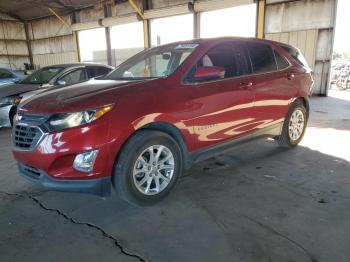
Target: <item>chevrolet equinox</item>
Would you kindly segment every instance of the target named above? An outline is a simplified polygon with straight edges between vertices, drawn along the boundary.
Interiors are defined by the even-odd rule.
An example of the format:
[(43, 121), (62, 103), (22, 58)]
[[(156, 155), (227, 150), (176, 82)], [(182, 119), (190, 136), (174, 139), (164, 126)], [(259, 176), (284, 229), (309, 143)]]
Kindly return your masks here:
[(127, 60), (101, 80), (94, 80), (44, 92), (31, 98), (19, 108), (12, 134), (14, 156), (18, 162), (20, 172), (23, 176), (52, 190), (91, 193), (102, 196), (110, 195), (112, 184), (118, 195), (126, 201), (140, 205), (152, 204), (166, 196), (184, 171), (190, 168), (194, 162), (208, 158), (239, 143), (260, 137), (272, 137), (283, 147), (295, 147), (303, 137), (307, 123), (309, 111), (308, 99), (313, 85), (309, 67), (299, 50), (291, 46), (271, 41), (241, 38), (218, 38), (214, 39), (201, 39), (158, 46), (141, 52)]

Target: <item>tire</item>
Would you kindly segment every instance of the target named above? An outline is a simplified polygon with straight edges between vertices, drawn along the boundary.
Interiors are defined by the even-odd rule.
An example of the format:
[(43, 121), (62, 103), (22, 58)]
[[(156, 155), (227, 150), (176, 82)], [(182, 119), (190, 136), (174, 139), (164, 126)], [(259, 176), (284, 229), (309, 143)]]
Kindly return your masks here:
[(13, 106), (10, 110), (9, 115), (9, 119), (11, 126), (12, 128), (14, 123), (14, 118), (17, 112), (17, 107), (15, 107)]
[(348, 79), (347, 77), (346, 85), (346, 89), (345, 87), (346, 91), (348, 89), (350, 89), (350, 77)]
[[(163, 199), (171, 190), (175, 185), (178, 178), (183, 172), (183, 159), (179, 145), (172, 137), (163, 132), (151, 130), (143, 130), (138, 132), (129, 139), (123, 147), (116, 161), (112, 178), (112, 183), (119, 197), (132, 204), (140, 206), (151, 205)], [(159, 161), (155, 159), (160, 151)], [(151, 152), (153, 152), (153, 158), (151, 159)], [(173, 164), (173, 169), (170, 168)]]
[(346, 90), (346, 80), (339, 79), (336, 84), (339, 90)]
[[(285, 118), (281, 134), (277, 139), (278, 142), (280, 146), (288, 148), (292, 148), (298, 145), (299, 143), (302, 139), (304, 135), (306, 129), (308, 117), (305, 107), (301, 101), (300, 100), (296, 100), (291, 106)], [(290, 121), (294, 121), (291, 119), (296, 117), (299, 120), (299, 116), (303, 118), (303, 124), (302, 129), (300, 128), (295, 128), (298, 130), (296, 130), (292, 128), (296, 126)], [(290, 133), (290, 126), (291, 125), (293, 125), (291, 129), (295, 131), (295, 133), (291, 131)], [(298, 126), (298, 124), (300, 124), (300, 120), (295, 124)]]

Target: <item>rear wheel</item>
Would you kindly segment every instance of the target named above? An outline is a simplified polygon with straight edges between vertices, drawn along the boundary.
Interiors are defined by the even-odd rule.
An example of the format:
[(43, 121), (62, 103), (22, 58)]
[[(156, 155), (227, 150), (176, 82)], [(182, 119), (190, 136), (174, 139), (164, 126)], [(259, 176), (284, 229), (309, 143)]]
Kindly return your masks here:
[(284, 147), (290, 147), (288, 148), (294, 147), (299, 144), (303, 137), (307, 124), (307, 115), (306, 110), (303, 104), (300, 100), (296, 100), (291, 106), (289, 110), (285, 119), (281, 135), (279, 136), (277, 140), (280, 145)]
[(115, 166), (113, 178), (113, 184), (118, 195), (123, 199), (130, 203), (138, 205), (150, 205), (164, 198), (174, 186), (178, 178), (182, 172), (182, 158), (180, 149), (178, 143), (171, 137), (163, 132), (147, 130), (143, 130), (138, 132), (132, 137), (127, 142), (120, 153)]

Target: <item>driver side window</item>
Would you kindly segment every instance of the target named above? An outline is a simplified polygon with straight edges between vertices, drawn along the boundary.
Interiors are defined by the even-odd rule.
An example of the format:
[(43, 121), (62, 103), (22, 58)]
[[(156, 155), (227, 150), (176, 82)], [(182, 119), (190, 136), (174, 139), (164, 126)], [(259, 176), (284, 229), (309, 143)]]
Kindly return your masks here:
[(77, 83), (82, 82), (87, 80), (85, 69), (77, 69), (65, 75), (58, 80), (57, 83), (61, 85), (72, 85)]
[(187, 78), (187, 82), (198, 82), (195, 78), (195, 73), (198, 68), (206, 68), (215, 67), (224, 69), (224, 73), (221, 77), (222, 79), (234, 77), (242, 75), (248, 73), (248, 65), (246, 62), (246, 55), (244, 49), (237, 45), (231, 44), (223, 44), (215, 47), (208, 51), (205, 55), (201, 57), (195, 65), (190, 71), (189, 75)]

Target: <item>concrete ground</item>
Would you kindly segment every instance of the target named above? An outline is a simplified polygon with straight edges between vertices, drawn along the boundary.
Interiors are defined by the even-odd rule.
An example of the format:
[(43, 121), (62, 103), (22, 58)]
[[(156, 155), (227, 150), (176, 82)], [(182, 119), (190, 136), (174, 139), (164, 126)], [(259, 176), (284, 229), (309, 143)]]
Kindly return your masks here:
[(155, 206), (139, 208), (130, 206), (113, 197), (104, 200), (94, 196), (46, 191), (21, 178), (18, 174), (15, 162), (10, 152), (10, 130), (0, 130), (0, 261), (157, 261), (161, 262), (176, 261), (235, 261), (318, 262), (325, 261), (348, 262), (350, 254), (350, 92), (333, 91), (330, 97), (314, 97), (311, 101), (312, 111), (308, 129), (301, 145), (293, 150), (280, 149), (273, 140), (259, 140), (237, 147), (230, 152), (196, 165), (183, 177), (170, 195), (163, 201)]

